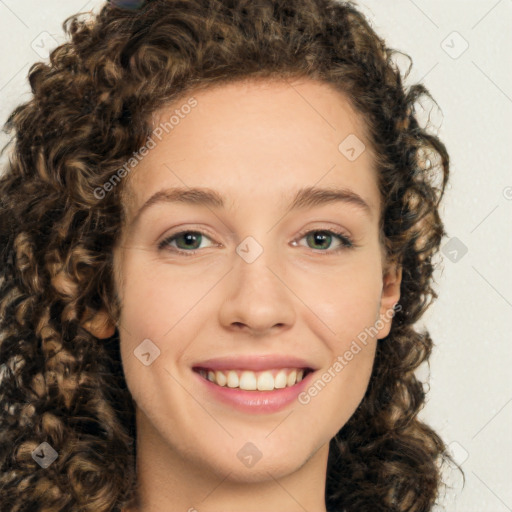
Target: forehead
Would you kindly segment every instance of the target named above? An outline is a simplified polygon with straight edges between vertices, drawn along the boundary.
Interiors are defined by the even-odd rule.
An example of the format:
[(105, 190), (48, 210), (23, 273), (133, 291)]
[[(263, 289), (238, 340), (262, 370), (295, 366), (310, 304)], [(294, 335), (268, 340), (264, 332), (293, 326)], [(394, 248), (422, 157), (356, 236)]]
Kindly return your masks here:
[[(278, 78), (246, 78), (224, 83), (204, 85), (189, 90), (171, 103), (152, 113), (153, 129), (161, 127), (174, 116), (173, 125), (169, 131), (175, 134), (179, 125), (183, 125), (186, 118), (192, 118), (185, 124), (192, 125), (198, 118), (203, 123), (216, 120), (215, 125), (210, 125), (210, 132), (219, 132), (215, 128), (223, 129), (228, 124), (235, 126), (244, 126), (248, 130), (248, 122), (257, 121), (259, 127), (273, 127), (272, 135), (277, 135), (279, 128), (278, 120), (285, 120), (292, 123), (287, 127), (291, 135), (295, 123), (310, 123), (310, 129), (315, 131), (322, 126), (326, 132), (336, 133), (340, 130), (349, 130), (353, 133), (358, 133), (363, 139), (367, 136), (365, 123), (360, 113), (356, 112), (348, 96), (342, 91), (335, 88), (332, 84), (309, 78), (292, 79)], [(186, 106), (192, 97), (198, 105), (190, 109)]]
[[(293, 191), (316, 184), (327, 187), (354, 187), (372, 203), (378, 203), (378, 193), (373, 166), (372, 152), (367, 138), (364, 120), (353, 108), (346, 96), (328, 84), (308, 79), (294, 80), (271, 80), (241, 81), (193, 90), (153, 114), (153, 129), (161, 132), (160, 138), (153, 137), (156, 144), (141, 161), (126, 183), (129, 200), (127, 207), (133, 214), (151, 195), (166, 187), (203, 186), (224, 191), (232, 206), (241, 206), (246, 200), (259, 201), (260, 206), (292, 196)], [(356, 160), (347, 150), (354, 149), (358, 152)]]

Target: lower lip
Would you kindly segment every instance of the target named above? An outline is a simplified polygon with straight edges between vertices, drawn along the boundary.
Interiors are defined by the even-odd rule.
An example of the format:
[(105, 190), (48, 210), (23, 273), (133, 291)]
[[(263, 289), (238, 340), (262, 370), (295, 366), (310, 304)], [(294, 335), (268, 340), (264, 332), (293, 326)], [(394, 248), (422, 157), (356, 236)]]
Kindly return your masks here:
[(200, 381), (206, 388), (212, 397), (221, 402), (243, 412), (249, 413), (264, 414), (273, 413), (282, 410), (295, 401), (300, 393), (308, 387), (313, 375), (316, 372), (310, 372), (303, 380), (291, 387), (287, 387), (270, 391), (252, 391), (242, 390), (238, 388), (230, 388), (226, 386), (219, 386), (204, 378), (198, 372), (193, 372)]

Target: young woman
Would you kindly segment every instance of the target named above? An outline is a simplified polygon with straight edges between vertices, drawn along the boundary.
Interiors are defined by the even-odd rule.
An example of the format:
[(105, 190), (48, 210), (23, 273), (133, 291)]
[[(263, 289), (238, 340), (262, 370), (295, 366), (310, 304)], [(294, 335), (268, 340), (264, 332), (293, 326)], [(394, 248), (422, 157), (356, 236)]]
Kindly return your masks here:
[(413, 327), (436, 295), (431, 286), (432, 262), (445, 231), (437, 210), (448, 178), (449, 160), (444, 143), (417, 124), (413, 107), (418, 97), (429, 93), (421, 84), (405, 90), (390, 51), (353, 4), (327, 0), (282, 1), (156, 0), (137, 5), (106, 4), (92, 19), (69, 18), (64, 25), (71, 39), (52, 52), (49, 63), (37, 63), (28, 72), (34, 98), (14, 110), (5, 126), (15, 134), (15, 149), (0, 181), (1, 212), (0, 351), (1, 372), (0, 509), (12, 511), (177, 512), (430, 511), (439, 496), (441, 463), (450, 458), (440, 437), (417, 417), (426, 393), (413, 371), (431, 355), (432, 339)]

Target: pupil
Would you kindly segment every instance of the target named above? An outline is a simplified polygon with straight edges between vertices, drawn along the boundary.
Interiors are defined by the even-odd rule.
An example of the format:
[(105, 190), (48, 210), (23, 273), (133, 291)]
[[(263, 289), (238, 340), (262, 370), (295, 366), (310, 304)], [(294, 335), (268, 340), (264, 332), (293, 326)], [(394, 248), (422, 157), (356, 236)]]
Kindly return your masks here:
[(196, 239), (202, 235), (198, 234), (192, 233), (188, 233), (182, 236), (182, 237), (185, 241), (186, 247), (191, 247), (191, 245), (194, 245), (194, 239)]
[(316, 241), (313, 243), (317, 244), (317, 240), (320, 240), (320, 243), (321, 245), (323, 241), (325, 244), (326, 239), (330, 238), (330, 235), (329, 235), (325, 233), (319, 233), (321, 234), (316, 233), (318, 234), (313, 235), (313, 239)]

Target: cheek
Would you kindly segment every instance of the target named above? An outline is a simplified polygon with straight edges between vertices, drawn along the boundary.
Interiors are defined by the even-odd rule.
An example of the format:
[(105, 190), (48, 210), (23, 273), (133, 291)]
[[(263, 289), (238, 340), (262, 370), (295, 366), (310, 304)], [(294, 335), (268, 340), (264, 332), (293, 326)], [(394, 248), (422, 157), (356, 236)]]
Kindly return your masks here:
[(323, 420), (330, 426), (329, 436), (334, 436), (347, 422), (354, 413), (361, 402), (367, 389), (373, 365), (376, 344), (374, 340), (358, 348), (346, 351), (336, 357), (326, 370), (318, 376), (300, 398), (301, 403), (319, 401), (314, 406), (317, 410), (322, 411)]
[[(328, 369), (328, 377), (324, 374), (331, 384), (333, 395), (330, 402), (344, 404), (339, 408), (338, 425), (344, 425), (353, 414), (365, 395), (372, 372), (378, 340), (370, 335), (363, 330), (355, 336), (351, 336), (339, 343), (335, 359)], [(362, 332), (365, 337), (360, 337)]]
[(160, 339), (189, 311), (204, 293), (208, 278), (197, 279), (197, 275), (191, 275), (185, 268), (174, 268), (170, 265), (165, 265), (154, 257), (148, 257), (145, 251), (132, 249), (125, 252), (122, 266), (123, 278), (121, 320), (125, 328), (125, 334), (129, 333), (134, 338), (146, 337)]
[(355, 338), (362, 332), (375, 325), (379, 317), (382, 282), (379, 263), (373, 260), (366, 262), (363, 257), (350, 264), (343, 266), (338, 269), (332, 268), (330, 272), (315, 276), (311, 274), (301, 278), (297, 285), (298, 292), (312, 311), (324, 325), (323, 339), (327, 331), (330, 347), (339, 352), (344, 352), (351, 340)]
[(367, 388), (373, 366), (377, 341), (375, 327), (379, 317), (379, 308), (381, 292), (380, 268), (377, 262), (372, 265), (360, 261), (361, 265), (356, 264), (339, 272), (332, 272), (328, 279), (317, 280), (316, 284), (323, 285), (312, 288), (310, 283), (307, 303), (312, 311), (307, 320), (309, 327), (314, 329), (318, 338), (322, 340), (330, 359), (323, 370), (305, 391), (299, 401), (307, 407), (311, 407), (310, 411), (322, 411), (322, 416), (331, 429), (330, 434), (334, 435), (350, 418), (363, 398)]
[[(213, 274), (195, 272), (191, 267), (174, 268), (154, 261), (150, 258), (134, 250), (128, 252), (125, 258), (121, 314), (120, 319), (121, 355), (128, 384), (131, 380), (139, 382), (147, 372), (140, 358), (142, 354), (150, 353), (149, 360), (156, 361), (146, 368), (166, 367), (172, 368), (187, 350), (190, 344), (200, 333), (206, 319), (211, 319), (215, 309), (209, 300), (218, 277)], [(152, 385), (158, 387), (156, 380)], [(164, 373), (164, 379), (169, 377)]]

